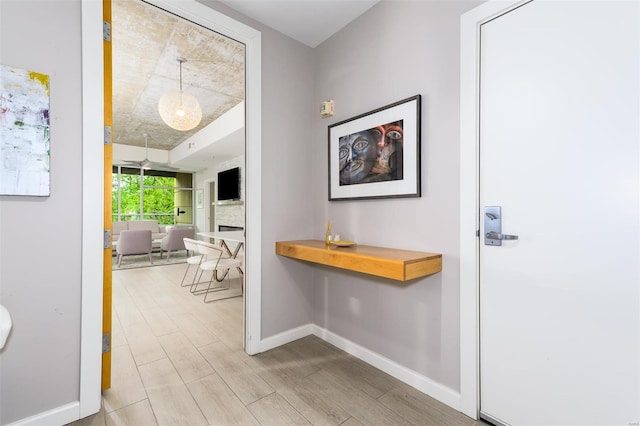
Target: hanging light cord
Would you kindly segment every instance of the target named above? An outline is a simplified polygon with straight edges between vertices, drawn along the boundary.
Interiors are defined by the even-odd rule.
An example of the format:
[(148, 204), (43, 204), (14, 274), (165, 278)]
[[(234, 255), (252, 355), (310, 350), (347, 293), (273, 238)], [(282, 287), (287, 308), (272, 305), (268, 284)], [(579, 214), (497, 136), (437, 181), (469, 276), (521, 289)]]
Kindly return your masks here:
[(182, 57), (178, 57), (177, 60), (179, 63), (179, 75), (180, 95), (180, 110), (182, 110), (183, 100), (183, 95), (182, 74), (182, 67), (183, 63), (187, 61), (186, 59)]

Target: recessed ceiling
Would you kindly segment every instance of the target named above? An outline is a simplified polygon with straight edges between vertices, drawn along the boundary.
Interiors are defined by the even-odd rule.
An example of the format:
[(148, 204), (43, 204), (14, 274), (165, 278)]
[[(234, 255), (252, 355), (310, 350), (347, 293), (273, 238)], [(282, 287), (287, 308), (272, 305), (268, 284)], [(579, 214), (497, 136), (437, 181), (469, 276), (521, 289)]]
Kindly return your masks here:
[[(244, 45), (214, 32), (178, 18), (152, 6), (135, 0), (113, 0), (112, 6), (113, 86), (113, 143), (144, 147), (144, 134), (149, 134), (149, 147), (169, 150), (178, 145), (244, 100), (245, 51)], [(163, 122), (158, 111), (158, 101), (165, 92), (179, 88), (179, 69), (178, 56), (188, 60), (183, 65), (183, 90), (195, 96), (202, 107), (203, 119), (195, 129), (185, 132), (174, 130)]]

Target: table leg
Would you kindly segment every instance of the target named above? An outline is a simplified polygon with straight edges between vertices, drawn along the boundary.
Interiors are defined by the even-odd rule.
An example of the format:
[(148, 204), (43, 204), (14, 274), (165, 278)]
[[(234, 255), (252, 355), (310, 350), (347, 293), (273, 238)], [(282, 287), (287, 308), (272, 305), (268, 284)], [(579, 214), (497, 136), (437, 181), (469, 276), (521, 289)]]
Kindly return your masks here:
[[(243, 242), (239, 242), (234, 251), (232, 252), (226, 243), (224, 239), (220, 239), (220, 245), (224, 251), (230, 258), (235, 259), (240, 251), (244, 244)], [(225, 270), (221, 277), (218, 275), (218, 271), (214, 271), (214, 279), (219, 282), (223, 281), (229, 272), (229, 270)], [(242, 275), (243, 273), (242, 268), (238, 267), (237, 268)]]

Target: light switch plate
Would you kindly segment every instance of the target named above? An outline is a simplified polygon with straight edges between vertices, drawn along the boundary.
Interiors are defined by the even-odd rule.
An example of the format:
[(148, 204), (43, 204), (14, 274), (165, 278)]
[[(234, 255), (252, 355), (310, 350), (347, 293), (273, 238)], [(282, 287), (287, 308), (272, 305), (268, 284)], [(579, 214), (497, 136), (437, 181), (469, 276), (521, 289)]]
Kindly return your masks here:
[(333, 115), (334, 113), (334, 101), (332, 100), (328, 100), (321, 103), (320, 113), (321, 117), (328, 117)]

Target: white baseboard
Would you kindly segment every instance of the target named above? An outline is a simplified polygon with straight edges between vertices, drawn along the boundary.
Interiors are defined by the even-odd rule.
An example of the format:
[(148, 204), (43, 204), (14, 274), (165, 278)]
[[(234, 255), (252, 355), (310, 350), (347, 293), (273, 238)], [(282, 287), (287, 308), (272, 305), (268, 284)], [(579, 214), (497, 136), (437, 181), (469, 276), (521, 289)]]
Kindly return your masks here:
[(308, 324), (292, 329), (286, 331), (270, 337), (261, 340), (260, 345), (259, 352), (264, 352), (277, 347), (291, 342), (312, 334), (312, 324)]
[(29, 426), (52, 425), (63, 425), (75, 421), (79, 419), (79, 411), (80, 403), (77, 401), (47, 411), (9, 424), (8, 426)]
[(438, 383), (427, 377), (357, 344), (315, 324), (308, 324), (289, 330), (262, 340), (260, 346), (260, 353), (291, 342), (312, 334), (357, 358), (379, 369), (456, 410), (461, 411), (462, 404), (460, 393)]
[(432, 380), (425, 376), (401, 365), (385, 357), (346, 339), (330, 331), (313, 324), (311, 327), (314, 335), (339, 348), (359, 359), (383, 371), (401, 381), (411, 386), (456, 410), (461, 411), (461, 394)]

